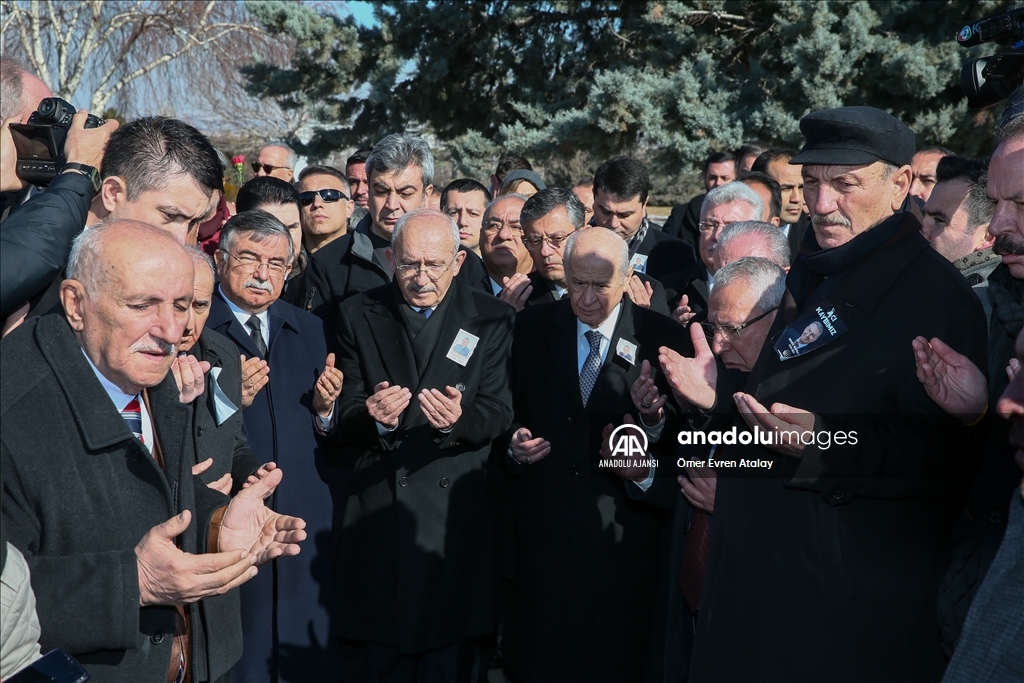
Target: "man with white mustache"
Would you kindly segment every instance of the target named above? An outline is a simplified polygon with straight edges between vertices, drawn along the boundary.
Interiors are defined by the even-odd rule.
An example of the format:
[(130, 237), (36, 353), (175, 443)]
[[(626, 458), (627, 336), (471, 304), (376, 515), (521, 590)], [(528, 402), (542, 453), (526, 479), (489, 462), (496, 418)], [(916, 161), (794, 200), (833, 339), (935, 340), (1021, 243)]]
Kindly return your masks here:
[[(290, 565), (281, 564), (275, 572), (265, 572), (241, 593), (244, 651), (258, 655), (244, 656), (232, 671), (237, 680), (258, 681), (337, 680), (335, 642), (324, 591), (329, 589), (329, 539), (333, 495), (344, 495), (349, 473), (325, 465), (316, 430), (333, 428), (335, 400), (341, 393), (342, 377), (327, 349), (323, 323), (313, 315), (279, 299), (294, 255), (294, 243), (285, 225), (270, 213), (256, 209), (237, 214), (225, 223), (215, 260), (220, 278), (206, 327), (231, 339), (239, 354), (267, 361), (269, 381), (242, 414), (248, 442), (258, 461), (288, 471), (290, 486), (278, 487), (275, 498), (267, 501), (271, 507), (296, 511), (308, 522), (309, 552)], [(293, 647), (321, 653), (321, 657), (287, 658), (282, 654)]]

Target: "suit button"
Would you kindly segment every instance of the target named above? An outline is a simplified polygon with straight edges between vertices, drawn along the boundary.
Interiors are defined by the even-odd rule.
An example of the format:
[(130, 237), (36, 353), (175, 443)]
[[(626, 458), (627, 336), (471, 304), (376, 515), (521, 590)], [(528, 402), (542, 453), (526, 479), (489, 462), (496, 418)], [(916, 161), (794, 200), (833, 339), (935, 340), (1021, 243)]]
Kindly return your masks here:
[(196, 429), (196, 433), (197, 437), (201, 437), (202, 436), (204, 431), (202, 426), (198, 426)]
[(579, 466), (575, 465), (573, 466), (572, 467), (572, 473), (575, 475), (579, 475), (581, 471)]
[(150, 638), (151, 644), (158, 645), (163, 642), (164, 638), (164, 633), (160, 631), (155, 631), (151, 634)]
[(571, 425), (572, 424), (575, 422), (575, 418), (572, 416), (571, 415), (568, 419), (568, 421)]
[(836, 500), (840, 500), (844, 497), (844, 493), (840, 491), (837, 491), (833, 492), (832, 497)]
[(449, 480), (446, 478), (442, 478), (439, 483), (440, 487), (443, 488), (447, 488), (449, 484)]
[(408, 480), (406, 477), (402, 477), (399, 481), (399, 486), (403, 487), (403, 488), (408, 486)]

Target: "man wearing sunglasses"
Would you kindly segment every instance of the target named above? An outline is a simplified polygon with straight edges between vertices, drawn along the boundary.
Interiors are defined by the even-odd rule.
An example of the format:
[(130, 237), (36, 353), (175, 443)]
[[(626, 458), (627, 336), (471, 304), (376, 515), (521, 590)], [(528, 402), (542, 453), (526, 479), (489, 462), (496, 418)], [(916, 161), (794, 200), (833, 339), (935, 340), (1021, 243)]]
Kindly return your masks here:
[(303, 243), (308, 253), (313, 254), (329, 243), (345, 235), (348, 229), (348, 220), (354, 205), (351, 197), (349, 185), (343, 173), (338, 169), (328, 166), (317, 165), (304, 168), (300, 173), (298, 186), (301, 209)]
[[(329, 332), (333, 333), (338, 304), (350, 297), (393, 281), (394, 273), (386, 258), (394, 227), (400, 217), (413, 211), (425, 208), (434, 172), (433, 154), (424, 139), (404, 134), (390, 134), (376, 143), (366, 163), (369, 184), (368, 213), (352, 231), (326, 245), (312, 257), (302, 306), (323, 319)], [(478, 256), (460, 247), (466, 254), (458, 278), (473, 287), (481, 288), (486, 276), (482, 262)]]
[(256, 177), (269, 176), (276, 177), (287, 182), (293, 182), (293, 172), (296, 162), (296, 153), (286, 143), (275, 141), (267, 144), (260, 150), (257, 161), (251, 164), (253, 172)]

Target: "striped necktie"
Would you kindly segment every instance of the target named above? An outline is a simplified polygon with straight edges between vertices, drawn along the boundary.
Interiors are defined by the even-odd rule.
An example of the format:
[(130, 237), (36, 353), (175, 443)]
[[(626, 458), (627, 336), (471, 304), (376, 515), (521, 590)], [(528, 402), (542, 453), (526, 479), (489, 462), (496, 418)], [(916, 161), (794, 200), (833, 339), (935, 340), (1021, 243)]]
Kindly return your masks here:
[(141, 409), (141, 404), (137, 395), (121, 410), (121, 415), (132, 432), (141, 443), (145, 444), (143, 433)]

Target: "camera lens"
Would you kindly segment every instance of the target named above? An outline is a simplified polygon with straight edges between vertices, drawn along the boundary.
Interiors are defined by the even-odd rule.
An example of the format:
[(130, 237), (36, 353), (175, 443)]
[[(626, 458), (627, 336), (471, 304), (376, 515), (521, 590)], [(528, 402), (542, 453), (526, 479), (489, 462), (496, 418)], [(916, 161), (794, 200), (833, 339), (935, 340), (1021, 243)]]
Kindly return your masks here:
[(45, 98), (40, 103), (38, 109), (39, 114), (44, 117), (49, 117), (53, 115), (56, 108), (56, 100), (53, 98)]

